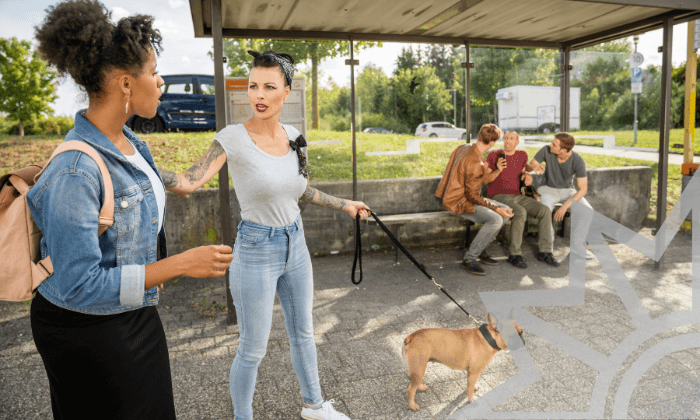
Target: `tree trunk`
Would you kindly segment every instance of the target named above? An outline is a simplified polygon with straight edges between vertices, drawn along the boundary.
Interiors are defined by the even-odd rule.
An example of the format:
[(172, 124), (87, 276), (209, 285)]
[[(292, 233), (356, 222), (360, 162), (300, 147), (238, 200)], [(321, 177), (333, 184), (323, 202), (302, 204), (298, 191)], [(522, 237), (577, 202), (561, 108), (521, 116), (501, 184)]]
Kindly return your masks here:
[(24, 126), (22, 121), (20, 119), (18, 127), (19, 129), (19, 135), (20, 137), (24, 137)]
[(319, 123), (320, 115), (319, 117), (318, 98), (318, 57), (317, 50), (318, 44), (314, 43), (313, 46), (313, 52), (311, 56), (312, 66), (312, 122), (311, 129), (319, 129)]

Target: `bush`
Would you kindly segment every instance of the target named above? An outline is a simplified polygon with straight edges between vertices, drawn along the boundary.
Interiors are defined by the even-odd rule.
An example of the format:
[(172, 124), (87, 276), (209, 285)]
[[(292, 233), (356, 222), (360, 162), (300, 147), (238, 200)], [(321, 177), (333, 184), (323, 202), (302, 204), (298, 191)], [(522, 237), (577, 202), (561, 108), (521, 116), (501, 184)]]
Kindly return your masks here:
[(378, 113), (363, 113), (362, 118), (362, 128), (373, 127), (381, 127), (400, 134), (410, 134), (414, 131), (404, 123), (399, 121), (393, 117)]
[(13, 123), (7, 117), (1, 116), (0, 117), (0, 133), (4, 133), (2, 134), (8, 133)]
[[(24, 123), (24, 135), (64, 135), (74, 126), (74, 119), (66, 116), (55, 116), (53, 117), (43, 118), (37, 121), (27, 122)], [(19, 135), (19, 122), (14, 122), (7, 128), (6, 126), (2, 126), (2, 132), (13, 135)]]

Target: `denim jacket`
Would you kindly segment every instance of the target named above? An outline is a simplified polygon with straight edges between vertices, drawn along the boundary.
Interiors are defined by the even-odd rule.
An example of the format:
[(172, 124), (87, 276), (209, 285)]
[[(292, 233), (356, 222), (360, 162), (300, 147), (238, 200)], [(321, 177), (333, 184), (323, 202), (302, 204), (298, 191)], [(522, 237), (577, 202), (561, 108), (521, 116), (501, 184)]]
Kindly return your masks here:
[[(86, 142), (100, 153), (110, 173), (114, 188), (114, 224), (98, 237), (98, 215), (104, 197), (103, 182), (97, 165), (92, 158), (78, 151), (64, 152), (55, 158), (27, 194), (27, 200), (32, 215), (43, 235), (40, 245), (42, 259), (50, 255), (54, 271), (37, 289), (44, 297), (57, 306), (78, 312), (101, 315), (113, 314), (158, 304), (158, 292), (156, 286), (145, 292), (145, 265), (166, 257), (164, 228), (158, 231), (158, 213), (156, 198), (147, 175), (129, 162), (113, 143), (83, 116), (81, 111), (76, 114), (74, 127), (66, 136), (66, 141), (75, 140)], [(158, 174), (148, 146), (125, 126), (123, 133)]]

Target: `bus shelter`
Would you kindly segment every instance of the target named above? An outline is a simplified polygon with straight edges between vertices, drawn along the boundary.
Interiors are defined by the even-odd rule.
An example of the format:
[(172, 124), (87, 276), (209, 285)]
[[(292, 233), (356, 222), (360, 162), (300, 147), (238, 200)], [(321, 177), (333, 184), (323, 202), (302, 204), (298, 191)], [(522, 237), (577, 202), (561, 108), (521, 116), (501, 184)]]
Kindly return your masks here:
[[(700, 0), (437, 0), (427, 3), (420, 0), (402, 0), (391, 2), (368, 0), (279, 0), (274, 3), (257, 0), (189, 0), (195, 37), (213, 37), (217, 131), (225, 128), (226, 120), (223, 38), (314, 40), (338, 40), (350, 42), (350, 55), (344, 63), (350, 67), (351, 99), (350, 103), (353, 163), (353, 200), (357, 195), (357, 184), (355, 124), (355, 65), (353, 42), (361, 41), (463, 45), (466, 50), (466, 61), (461, 64), (466, 74), (465, 95), (467, 142), (471, 134), (470, 109), (470, 70), (473, 66), (469, 58), (470, 46), (514, 48), (542, 48), (559, 50), (561, 67), (560, 78), (560, 130), (569, 130), (570, 51), (663, 28), (660, 114), (657, 216), (657, 231), (666, 218), (672, 63), (671, 58), (673, 25), (700, 19)], [(233, 229), (228, 184), (228, 168), (226, 163), (219, 173), (220, 216), (224, 243), (233, 246)], [(236, 322), (226, 271), (226, 281), (229, 322)]]

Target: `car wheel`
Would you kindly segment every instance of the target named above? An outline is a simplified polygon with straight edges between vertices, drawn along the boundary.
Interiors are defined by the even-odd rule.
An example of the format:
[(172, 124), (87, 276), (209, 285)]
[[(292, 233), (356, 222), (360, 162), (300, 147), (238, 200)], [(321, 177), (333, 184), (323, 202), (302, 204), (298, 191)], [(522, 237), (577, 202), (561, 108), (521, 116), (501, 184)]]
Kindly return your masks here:
[(431, 133), (429, 136), (429, 137), (434, 138), (438, 137), (436, 133)]
[(136, 117), (133, 124), (134, 130), (146, 134), (157, 132), (164, 132), (164, 127), (162, 122), (158, 116), (150, 119), (140, 117)]
[(466, 133), (463, 133), (461, 137), (462, 140), (466, 140)]

